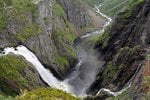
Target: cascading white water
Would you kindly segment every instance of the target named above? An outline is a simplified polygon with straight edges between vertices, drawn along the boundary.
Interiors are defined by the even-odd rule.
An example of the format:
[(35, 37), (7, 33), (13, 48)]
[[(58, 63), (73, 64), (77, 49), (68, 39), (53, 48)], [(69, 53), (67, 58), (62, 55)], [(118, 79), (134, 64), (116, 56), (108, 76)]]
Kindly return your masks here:
[[(81, 49), (85, 54), (86, 55), (81, 54), (83, 55), (79, 61), (79, 62), (76, 67), (77, 67), (76, 71), (75, 71), (68, 77), (64, 81), (60, 81), (55, 77), (53, 75), (50, 71), (45, 68), (44, 67), (40, 62), (36, 56), (29, 50), (25, 47), (21, 45), (15, 48), (11, 47), (8, 47), (4, 49), (3, 53), (0, 54), (0, 56), (4, 56), (10, 53), (14, 53), (14, 54), (23, 56), (27, 61), (33, 64), (43, 80), (44, 81), (50, 86), (54, 88), (60, 89), (65, 91), (76, 95), (81, 97), (86, 96), (86, 91), (90, 86), (94, 80), (95, 79), (98, 67), (94, 67), (91, 65), (92, 67), (91, 67), (86, 70), (81, 70), (86, 72), (83, 73), (82, 72), (80, 73), (79, 70), (79, 69), (82, 63), (86, 59), (84, 59), (87, 54), (86, 53), (83, 49)], [(104, 32), (105, 27), (109, 25), (112, 20), (112, 19), (105, 15), (106, 14), (101, 13), (99, 8), (102, 6), (100, 4), (99, 6), (95, 6), (96, 12), (100, 14), (100, 15), (104, 17), (108, 20), (105, 24), (103, 28), (97, 31), (93, 32), (87, 34), (82, 36), (81, 39), (90, 36), (102, 33), (103, 32)], [(110, 92), (108, 93), (115, 95), (117, 95), (121, 92), (117, 93), (109, 91), (111, 90), (106, 89), (102, 89), (98, 92), (100, 93), (102, 90), (105, 91)], [(80, 78), (80, 74), (83, 74), (83, 76), (86, 78), (82, 79)], [(89, 57), (90, 57), (95, 60), (96, 58), (90, 55)], [(90, 63), (90, 61), (87, 62)], [(104, 61), (100, 62), (103, 63), (103, 62)], [(96, 62), (91, 62), (94, 63)], [(89, 58), (88, 60), (90, 60)], [(92, 77), (91, 75), (92, 73)]]
[(131, 87), (131, 84), (128, 84), (130, 85), (126, 87), (121, 90), (116, 92), (112, 92), (111, 90), (104, 88), (100, 89), (97, 93), (96, 96), (100, 96), (98, 95), (101, 94), (101, 92), (104, 92), (111, 95), (115, 96), (115, 97), (121, 94), (129, 88)]
[(22, 45), (19, 46), (15, 48), (11, 47), (9, 47), (5, 48), (2, 54), (0, 54), (0, 56), (2, 56), (6, 55), (10, 53), (14, 53), (14, 54), (22, 56), (29, 62), (34, 65), (36, 69), (39, 73), (42, 79), (50, 86), (54, 88), (65, 90), (65, 91), (70, 92), (69, 89), (68, 85), (63, 82), (61, 82), (56, 78), (54, 77), (52, 73), (48, 70), (44, 68), (44, 67), (40, 62), (38, 59), (32, 52)]

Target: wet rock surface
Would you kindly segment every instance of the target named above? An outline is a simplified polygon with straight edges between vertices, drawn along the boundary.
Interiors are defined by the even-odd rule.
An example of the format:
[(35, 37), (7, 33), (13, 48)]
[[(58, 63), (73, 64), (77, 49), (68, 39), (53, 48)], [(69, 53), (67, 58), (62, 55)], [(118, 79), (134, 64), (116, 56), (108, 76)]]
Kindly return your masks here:
[[(103, 36), (103, 40), (101, 39), (99, 43), (95, 47), (100, 51), (104, 53), (104, 58), (106, 61), (106, 63), (103, 68), (101, 68), (98, 77), (97, 75), (97, 79), (91, 88), (91, 90), (95, 90), (95, 92), (104, 87), (111, 90), (112, 91), (118, 91), (127, 86), (129, 82), (133, 83), (131, 87), (132, 87), (132, 95), (136, 95), (140, 93), (140, 89), (135, 92), (136, 88), (141, 86), (142, 81), (142, 70), (146, 60), (147, 55), (149, 51), (149, 36), (150, 32), (149, 28), (150, 24), (149, 18), (150, 19), (150, 8), (150, 2), (149, 0), (145, 0), (144, 2), (137, 5), (136, 7), (132, 8), (132, 11), (131, 11), (129, 16), (123, 16), (129, 11), (120, 12), (117, 17), (114, 21), (111, 27), (106, 30)], [(139, 73), (141, 76), (138, 76)], [(101, 96), (103, 97), (104, 96), (105, 98), (105, 95)]]

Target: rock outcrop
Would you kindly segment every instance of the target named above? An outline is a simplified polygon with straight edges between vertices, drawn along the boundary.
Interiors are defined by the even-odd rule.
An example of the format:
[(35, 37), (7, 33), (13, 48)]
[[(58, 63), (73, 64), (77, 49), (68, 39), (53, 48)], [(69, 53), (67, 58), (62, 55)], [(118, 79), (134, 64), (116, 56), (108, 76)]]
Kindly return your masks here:
[(80, 1), (68, 0), (33, 0), (35, 1), (30, 0), (26, 1), (24, 0), (20, 0), (6, 1), (0, 0), (1, 9), (0, 16), (1, 14), (0, 21), (0, 48), (4, 48), (10, 46), (16, 46), (21, 44), (29, 48), (39, 59), (46, 67), (52, 70), (57, 77), (62, 78), (66, 75), (66, 74), (76, 63), (77, 59), (75, 51), (73, 49), (73, 42), (75, 38), (78, 31), (78, 29), (82, 29), (91, 24), (90, 18), (87, 12), (85, 7)]
[[(103, 68), (101, 68), (98, 77), (97, 75), (97, 79), (91, 88), (91, 90), (93, 90), (97, 91), (101, 88), (106, 88), (111, 90), (112, 91), (118, 91), (132, 83), (131, 87), (132, 91), (131, 93), (133, 97), (141, 93), (140, 86), (141, 88), (142, 78), (142, 71), (144, 67), (145, 61), (147, 60), (147, 56), (149, 51), (150, 42), (150, 9), (150, 1), (148, 0), (143, 0), (145, 1), (141, 1), (135, 5), (132, 9), (128, 9), (131, 7), (122, 11), (117, 15), (117, 17), (112, 24), (112, 26), (108, 28), (100, 39), (100, 42), (95, 47), (103, 53), (104, 53), (104, 58), (106, 61), (106, 63)], [(138, 89), (136, 88), (139, 87)]]
[(58, 0), (61, 5), (66, 13), (67, 17), (68, 20), (76, 26), (74, 27), (78, 27), (76, 28), (81, 29), (89, 25), (90, 23), (91, 25), (90, 16), (89, 17), (88, 12), (87, 8), (85, 8), (84, 4), (80, 1), (82, 0)]
[(30, 90), (42, 87), (46, 87), (46, 84), (44, 84), (39, 75), (37, 71), (32, 64), (28, 62), (23, 58), (19, 56), (17, 56), (13, 54), (9, 54), (5, 56), (0, 56), (0, 68), (1, 66), (0, 75), (0, 94), (14, 96), (25, 90)]

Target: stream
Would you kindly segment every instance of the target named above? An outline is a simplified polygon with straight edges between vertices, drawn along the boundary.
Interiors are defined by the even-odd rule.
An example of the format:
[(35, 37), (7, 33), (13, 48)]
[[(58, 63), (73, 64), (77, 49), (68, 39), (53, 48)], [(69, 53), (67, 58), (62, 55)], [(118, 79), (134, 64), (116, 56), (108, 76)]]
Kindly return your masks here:
[[(45, 82), (50, 86), (54, 88), (60, 89), (72, 94), (78, 97), (85, 97), (87, 96), (86, 92), (94, 81), (95, 81), (96, 75), (98, 74), (98, 70), (102, 67), (105, 62), (103, 60), (99, 60), (96, 54), (90, 54), (86, 48), (82, 45), (82, 40), (88, 37), (103, 33), (105, 29), (110, 23), (113, 20), (106, 15), (100, 12), (100, 9), (101, 5), (96, 6), (95, 4), (95, 11), (102, 16), (107, 20), (104, 26), (100, 29), (96, 31), (88, 33), (80, 37), (80, 40), (75, 47), (75, 50), (77, 54), (79, 61), (74, 70), (71, 74), (67, 76), (65, 80), (61, 81), (56, 78), (50, 71), (45, 68), (34, 54), (24, 46), (22, 45), (19, 46), (15, 48), (14, 47), (10, 47), (4, 48), (4, 50), (1, 54), (0, 52), (0, 56), (4, 56), (10, 53), (14, 53), (14, 54), (23, 56), (26, 60), (34, 65), (36, 69), (39, 73), (44, 82)], [(102, 89), (98, 92), (99, 94), (102, 90), (105, 91), (106, 91), (114, 95), (115, 96), (121, 93), (121, 92), (114, 93), (107, 89)]]

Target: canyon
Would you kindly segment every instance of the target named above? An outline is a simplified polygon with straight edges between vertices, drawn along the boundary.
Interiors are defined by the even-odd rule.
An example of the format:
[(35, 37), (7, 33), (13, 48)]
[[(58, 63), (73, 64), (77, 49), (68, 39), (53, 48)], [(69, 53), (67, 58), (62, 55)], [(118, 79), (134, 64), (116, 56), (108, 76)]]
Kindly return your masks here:
[[(74, 100), (78, 99), (93, 100), (110, 100), (114, 99), (121, 100), (134, 99), (136, 100), (144, 98), (149, 99), (149, 37), (150, 32), (149, 28), (150, 8), (150, 0), (137, 0), (127, 1), (117, 0), (111, 4), (109, 0), (96, 0), (97, 3), (92, 5), (90, 0), (85, 4), (85, 0), (26, 0), (0, 1), (1, 7), (0, 18), (0, 65), (1, 69), (0, 80), (0, 93), (2, 98), (9, 96), (13, 99), (26, 100), (36, 94), (35, 98), (45, 98), (47, 93), (52, 94), (54, 91), (56, 96), (60, 90), (66, 91), (67, 93), (60, 92), (62, 95), (58, 97), (51, 96), (48, 100), (67, 98), (64, 100)], [(46, 91), (45, 94), (41, 91)], [(121, 8), (118, 10), (115, 8)], [(113, 8), (109, 7), (113, 6)]]

